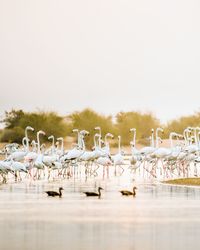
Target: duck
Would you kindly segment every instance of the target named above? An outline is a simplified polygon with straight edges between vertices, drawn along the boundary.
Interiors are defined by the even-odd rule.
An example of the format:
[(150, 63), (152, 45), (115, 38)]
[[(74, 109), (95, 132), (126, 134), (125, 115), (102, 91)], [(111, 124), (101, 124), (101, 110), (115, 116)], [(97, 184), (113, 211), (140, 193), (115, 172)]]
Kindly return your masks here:
[(133, 192), (126, 190), (122, 190), (120, 191), (122, 195), (129, 196), (131, 195), (136, 196), (136, 191), (134, 191), (138, 188), (137, 187), (133, 187)]
[(61, 199), (62, 195), (62, 192), (60, 191), (65, 190), (61, 187), (59, 187), (59, 192), (51, 191), (45, 191), (45, 194), (46, 192), (48, 196), (53, 196), (51, 197), (59, 196)]
[(101, 195), (101, 190), (103, 190), (103, 188), (102, 187), (98, 187), (98, 193), (92, 192), (85, 192), (83, 193), (87, 195), (85, 196), (98, 196), (100, 199)]

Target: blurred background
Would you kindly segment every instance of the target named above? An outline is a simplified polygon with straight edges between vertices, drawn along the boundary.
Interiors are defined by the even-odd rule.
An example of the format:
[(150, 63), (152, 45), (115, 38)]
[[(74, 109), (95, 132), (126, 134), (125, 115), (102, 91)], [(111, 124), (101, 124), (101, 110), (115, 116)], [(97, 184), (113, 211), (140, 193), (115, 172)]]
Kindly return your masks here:
[[(113, 116), (106, 116), (96, 112), (93, 110), (88, 108), (78, 112), (74, 112), (65, 116), (61, 116), (54, 112), (46, 112), (42, 111), (32, 112), (26, 112), (22, 110), (12, 110), (5, 113), (1, 121), (4, 127), (0, 131), (0, 140), (2, 143), (7, 142), (14, 142), (21, 143), (24, 136), (24, 131), (27, 125), (33, 127), (36, 131), (43, 130), (47, 133), (43, 138), (44, 141), (48, 142), (48, 136), (53, 135), (57, 137), (61, 136), (65, 138), (65, 147), (68, 148), (75, 139), (71, 129), (77, 128), (80, 129), (85, 129), (90, 132), (90, 136), (86, 138), (86, 145), (89, 150), (93, 147), (93, 135), (97, 132), (93, 129), (97, 126), (101, 127), (103, 137), (108, 131), (115, 135), (115, 139), (111, 143), (112, 147), (117, 147), (117, 135), (122, 135), (122, 144), (128, 147), (133, 135), (129, 132), (130, 128), (137, 128), (137, 143), (141, 145), (149, 145), (150, 141), (149, 138), (152, 128), (163, 127), (164, 129), (163, 139), (166, 139), (166, 143), (169, 137), (169, 133), (173, 131), (180, 133), (188, 126), (199, 126), (200, 120), (200, 113), (195, 113), (189, 116), (184, 116), (170, 121), (170, 122), (163, 124), (151, 113), (131, 112), (120, 112)], [(36, 133), (30, 133), (30, 139), (36, 140)]]
[[(168, 137), (169, 130), (181, 133), (186, 126), (199, 125), (200, 121), (199, 109), (200, 77), (200, 31), (199, 27), (200, 19), (199, 11), (200, 5), (199, 0), (170, 0), (166, 1), (156, 0), (142, 0), (138, 1), (128, 0), (83, 0), (61, 0), (57, 1), (53, 0), (0, 0), (0, 98), (1, 134), (0, 141), (21, 141), (23, 132), (26, 125), (31, 125), (37, 130), (42, 129), (46, 131), (47, 135), (54, 134), (58, 136), (71, 136), (71, 128), (83, 128), (88, 130), (92, 133), (94, 126), (101, 126), (103, 133), (110, 131), (116, 135), (122, 135), (122, 144), (127, 145), (130, 139), (129, 128), (133, 127), (137, 128), (137, 139), (140, 143), (147, 144), (151, 129), (161, 125), (165, 130), (164, 138)], [(86, 143), (89, 148), (92, 144), (91, 136)]]

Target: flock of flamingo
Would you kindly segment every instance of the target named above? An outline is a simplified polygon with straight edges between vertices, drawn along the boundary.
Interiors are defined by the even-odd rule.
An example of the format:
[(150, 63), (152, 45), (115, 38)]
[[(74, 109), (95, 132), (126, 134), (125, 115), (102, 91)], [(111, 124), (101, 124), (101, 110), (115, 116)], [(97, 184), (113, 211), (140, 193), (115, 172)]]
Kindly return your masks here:
[(88, 131), (75, 129), (73, 131), (77, 136), (77, 141), (73, 148), (66, 151), (64, 148), (64, 141), (62, 137), (56, 139), (52, 134), (48, 139), (53, 142), (50, 147), (46, 148), (45, 144), (40, 144), (40, 138), (46, 134), (41, 130), (37, 132), (37, 141), (29, 141), (28, 132), (34, 132), (34, 128), (27, 126), (25, 130), (25, 136), (22, 141), (22, 146), (16, 143), (7, 144), (0, 152), (3, 158), (0, 162), (0, 174), (1, 182), (6, 183), (10, 177), (16, 181), (20, 181), (24, 178), (39, 179), (44, 178), (48, 179), (53, 178), (69, 178), (79, 171), (84, 167), (85, 174), (94, 176), (98, 175), (98, 169), (102, 167), (103, 175), (109, 176), (109, 170), (113, 167), (115, 175), (121, 174), (128, 169), (133, 173), (137, 173), (144, 178), (171, 178), (195, 176), (199, 175), (198, 163), (200, 162), (200, 127), (187, 127), (182, 134), (171, 132), (169, 136), (170, 142), (170, 147), (161, 147), (162, 140), (161, 138), (162, 128), (152, 129), (150, 139), (150, 145), (139, 149), (136, 146), (136, 129), (131, 127), (130, 131), (133, 135), (133, 139), (130, 143), (131, 149), (131, 155), (126, 156), (121, 147), (121, 136), (118, 136), (118, 152), (113, 155), (110, 152), (110, 139), (114, 137), (111, 133), (107, 133), (103, 139), (100, 127), (95, 127), (96, 132), (94, 136), (94, 146), (92, 151), (87, 150), (85, 144), (85, 138), (90, 135)]

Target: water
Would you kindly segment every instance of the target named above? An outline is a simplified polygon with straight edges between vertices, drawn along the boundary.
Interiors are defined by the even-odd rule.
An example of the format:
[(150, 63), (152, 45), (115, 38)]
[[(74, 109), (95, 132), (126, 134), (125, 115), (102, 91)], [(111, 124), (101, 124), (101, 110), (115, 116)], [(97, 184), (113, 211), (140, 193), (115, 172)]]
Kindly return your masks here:
[[(128, 173), (120, 177), (113, 177), (104, 180), (100, 177), (85, 179), (72, 179), (60, 181), (37, 181), (33, 182), (26, 180), (21, 183), (12, 183), (0, 186), (0, 249), (5, 250), (15, 249), (16, 250), (49, 249), (47, 250), (64, 249), (84, 249), (91, 250), (95, 249), (110, 250), (114, 249), (141, 250), (169, 249), (173, 250), (197, 249), (200, 242), (200, 189), (196, 188), (178, 187), (174, 187), (144, 182), (136, 178), (136, 183)], [(136, 184), (138, 188), (137, 197), (123, 197), (118, 191), (122, 188), (130, 188)], [(81, 192), (90, 190), (94, 191), (100, 184), (104, 189), (101, 200), (95, 197), (87, 197)], [(55, 198), (47, 197), (44, 190), (57, 190), (60, 185), (64, 188), (63, 198)]]

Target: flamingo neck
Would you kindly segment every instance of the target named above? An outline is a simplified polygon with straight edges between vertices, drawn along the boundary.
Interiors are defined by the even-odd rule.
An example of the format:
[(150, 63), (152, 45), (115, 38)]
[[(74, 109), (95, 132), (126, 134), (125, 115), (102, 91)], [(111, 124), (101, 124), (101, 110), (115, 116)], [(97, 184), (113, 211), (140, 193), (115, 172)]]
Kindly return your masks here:
[(156, 146), (154, 144), (154, 132), (152, 132), (151, 139), (151, 147), (152, 147)]
[(169, 136), (170, 142), (170, 147), (173, 148), (174, 147), (173, 140), (173, 135), (174, 134), (170, 133), (170, 138)]
[(188, 137), (187, 130), (184, 130), (183, 135), (185, 143), (185, 146), (189, 145), (188, 144)]
[(118, 143), (118, 153), (121, 153), (121, 138), (119, 136)]
[(29, 144), (28, 133), (27, 129), (25, 129), (25, 133), (26, 143), (26, 150), (29, 151)]
[(39, 133), (37, 135), (37, 149), (39, 155), (41, 152), (40, 148), (40, 144)]
[(157, 128), (156, 131), (156, 148), (159, 148), (159, 136), (158, 135), (159, 131), (162, 131), (161, 128)]
[(64, 142), (62, 138), (61, 143), (61, 151), (63, 155), (64, 152)]
[(194, 131), (195, 145), (198, 146), (198, 142), (197, 133), (197, 129), (195, 127)]
[(97, 144), (96, 143), (96, 137), (94, 135), (94, 148), (96, 149)]
[(98, 145), (101, 150), (101, 136), (99, 136), (98, 144), (100, 145)]
[(56, 152), (55, 151), (55, 141), (53, 136), (52, 143), (52, 153)]
[(84, 137), (81, 138), (82, 146), (81, 148), (85, 151), (85, 144)]
[(134, 132), (133, 143), (135, 147), (136, 141), (136, 129)]

